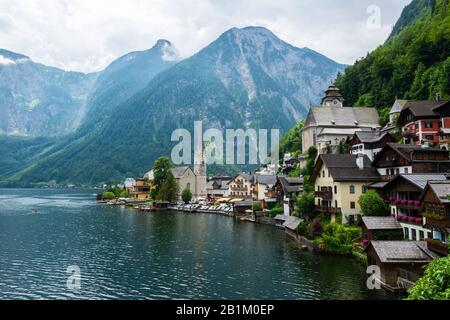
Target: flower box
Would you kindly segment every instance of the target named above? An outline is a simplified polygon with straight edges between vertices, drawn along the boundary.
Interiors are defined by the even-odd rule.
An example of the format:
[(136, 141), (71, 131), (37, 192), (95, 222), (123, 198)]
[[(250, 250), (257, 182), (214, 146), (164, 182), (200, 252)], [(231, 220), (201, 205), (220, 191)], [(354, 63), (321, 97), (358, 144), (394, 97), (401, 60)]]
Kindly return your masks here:
[(404, 205), (408, 204), (407, 203), (407, 200), (401, 200), (401, 204)]
[(408, 205), (412, 206), (413, 204), (414, 206), (414, 201), (413, 200), (409, 200), (408, 203)]
[(408, 221), (411, 222), (415, 222), (416, 220), (416, 218), (414, 217), (408, 217)]
[(362, 241), (362, 243), (365, 247), (366, 246), (369, 244), (369, 240), (365, 239)]
[(415, 221), (417, 224), (422, 224), (423, 223), (423, 219), (421, 218), (416, 218)]
[(404, 216), (400, 218), (402, 219), (400, 220), (404, 221), (408, 221), (408, 217), (406, 216)]
[(414, 201), (414, 205), (417, 207), (420, 207), (420, 201)]

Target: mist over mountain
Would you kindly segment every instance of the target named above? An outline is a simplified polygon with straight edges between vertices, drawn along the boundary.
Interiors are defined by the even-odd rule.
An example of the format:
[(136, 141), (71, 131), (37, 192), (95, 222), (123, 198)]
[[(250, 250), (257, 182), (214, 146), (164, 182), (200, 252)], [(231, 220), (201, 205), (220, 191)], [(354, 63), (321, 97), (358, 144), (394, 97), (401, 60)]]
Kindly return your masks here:
[(61, 136), (74, 131), (80, 126), (86, 113), (86, 101), (97, 78), (97, 74), (86, 74), (75, 72), (70, 72), (36, 63), (27, 56), (2, 49), (0, 50), (0, 134), (28, 136)]

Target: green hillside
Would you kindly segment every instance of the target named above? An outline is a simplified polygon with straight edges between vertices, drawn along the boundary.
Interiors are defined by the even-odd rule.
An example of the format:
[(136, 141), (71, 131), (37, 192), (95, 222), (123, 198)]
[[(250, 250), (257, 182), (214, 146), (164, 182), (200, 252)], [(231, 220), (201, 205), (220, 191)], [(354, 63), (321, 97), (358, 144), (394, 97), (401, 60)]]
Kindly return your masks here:
[(380, 113), (385, 116), (396, 97), (407, 99), (433, 99), (438, 91), (445, 98), (450, 98), (450, 7), (449, 0), (414, 0), (410, 5), (406, 7), (387, 42), (347, 69), (344, 74), (338, 77), (337, 84), (347, 101), (348, 105), (376, 107), (380, 109)]

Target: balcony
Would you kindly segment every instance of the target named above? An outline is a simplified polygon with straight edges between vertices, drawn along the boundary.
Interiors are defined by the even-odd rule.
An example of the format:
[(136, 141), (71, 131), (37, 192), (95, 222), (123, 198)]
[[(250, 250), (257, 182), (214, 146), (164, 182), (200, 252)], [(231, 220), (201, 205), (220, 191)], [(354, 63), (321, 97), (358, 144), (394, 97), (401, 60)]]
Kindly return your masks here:
[(420, 209), (422, 205), (420, 201), (416, 200), (396, 200), (392, 198), (390, 198), (391, 205), (410, 210), (418, 210)]
[(427, 239), (427, 243), (428, 249), (429, 249), (441, 255), (446, 256), (449, 254), (449, 246), (439, 240), (429, 239)]
[(316, 191), (315, 193), (316, 197), (321, 198), (325, 200), (332, 200), (333, 196), (333, 193), (330, 191)]
[(247, 188), (243, 187), (231, 187), (231, 191), (238, 192), (249, 192), (249, 190)]
[[(419, 217), (405, 216), (397, 216), (396, 218), (398, 222), (403, 223), (422, 226), (423, 224), (423, 218)], [(395, 215), (391, 215), (394, 216), (395, 218)]]
[(321, 206), (317, 206), (316, 204), (315, 209), (316, 211), (324, 213), (333, 214), (340, 214), (341, 212), (341, 208), (327, 207)]
[(445, 215), (441, 215), (425, 212), (427, 213), (423, 213), (423, 217), (426, 218), (426, 225), (428, 228), (432, 228), (443, 229), (450, 228), (450, 217), (449, 217)]

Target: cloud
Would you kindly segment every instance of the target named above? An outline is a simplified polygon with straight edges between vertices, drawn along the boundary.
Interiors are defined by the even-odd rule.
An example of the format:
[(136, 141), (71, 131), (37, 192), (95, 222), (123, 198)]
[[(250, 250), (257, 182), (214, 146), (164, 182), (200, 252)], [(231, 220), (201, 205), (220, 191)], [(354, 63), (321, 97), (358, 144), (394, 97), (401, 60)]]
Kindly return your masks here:
[(4, 57), (1, 54), (0, 56), (0, 65), (11, 65), (16, 63), (14, 61)]
[[(26, 54), (36, 61), (69, 70), (86, 71), (99, 71), (116, 58), (131, 51), (149, 49), (159, 39), (164, 38), (174, 43), (183, 57), (188, 57), (206, 46), (229, 28), (256, 25), (267, 27), (284, 40), (298, 47), (309, 47), (339, 62), (350, 64), (385, 41), (403, 7), (412, 0), (250, 0), (243, 1), (237, 0), (222, 1), (218, 0), (57, 0), (0, 0), (0, 46), (6, 49)], [(367, 7), (374, 5), (380, 8), (380, 28), (372, 29), (367, 27), (367, 21), (371, 17), (367, 12)]]

